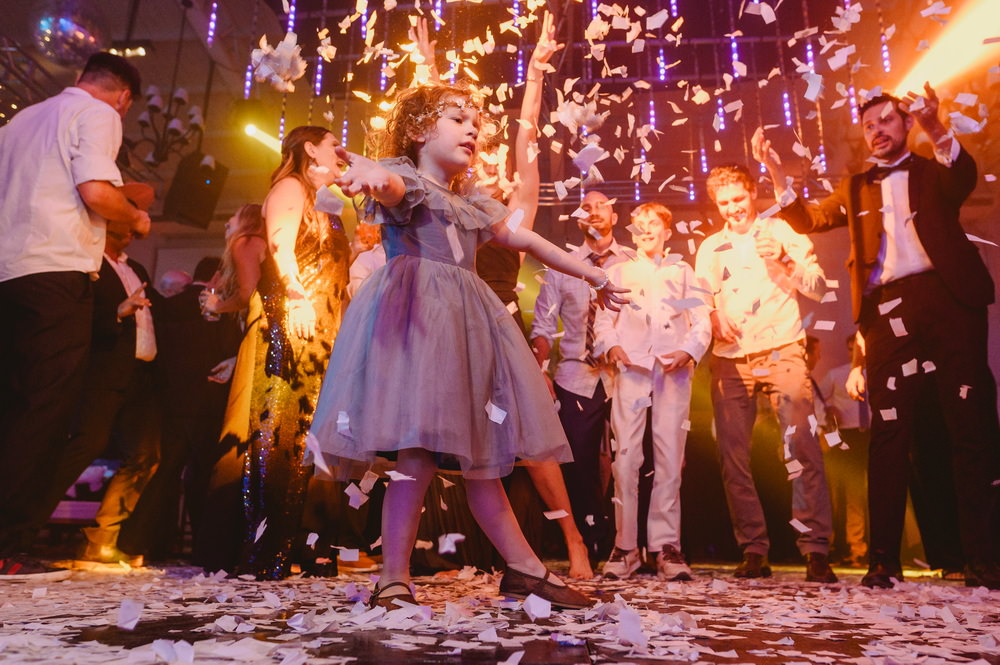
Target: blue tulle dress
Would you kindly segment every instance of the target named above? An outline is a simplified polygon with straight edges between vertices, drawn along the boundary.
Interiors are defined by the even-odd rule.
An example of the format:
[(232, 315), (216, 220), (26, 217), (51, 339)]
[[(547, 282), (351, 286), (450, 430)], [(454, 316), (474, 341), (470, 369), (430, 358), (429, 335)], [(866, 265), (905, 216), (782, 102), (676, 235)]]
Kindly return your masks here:
[(318, 400), (311, 431), (328, 464), (338, 466), (341, 477), (356, 476), (373, 463), (378, 452), (420, 447), (456, 460), (467, 478), (497, 478), (509, 474), (516, 459), (567, 462), (573, 459), (553, 403), (533, 355), (506, 307), (475, 273), (475, 249), (492, 237), (491, 225), (504, 220), (511, 212), (502, 204), (480, 193), (462, 197), (421, 176), (408, 158), (383, 159), (380, 164), (402, 177), (407, 189), (403, 200), (391, 209), (369, 201), (368, 211), (374, 222), (382, 224), (382, 240), (389, 260), (361, 286), (345, 313)]

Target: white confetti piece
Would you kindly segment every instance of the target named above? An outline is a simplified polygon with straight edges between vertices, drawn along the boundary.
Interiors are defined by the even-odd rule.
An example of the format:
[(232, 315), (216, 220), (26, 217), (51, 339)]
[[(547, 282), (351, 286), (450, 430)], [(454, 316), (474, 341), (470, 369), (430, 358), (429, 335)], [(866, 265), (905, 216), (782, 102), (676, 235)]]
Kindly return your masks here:
[(314, 549), (317, 542), (319, 538), (319, 533), (312, 532), (308, 534), (306, 542), (307, 546)]
[(484, 408), (490, 420), (495, 423), (502, 424), (506, 418), (507, 412), (494, 404), (489, 400)]
[(549, 520), (558, 520), (569, 516), (569, 514), (566, 510), (558, 509), (559, 510), (547, 511), (543, 512), (543, 515)]
[(523, 609), (532, 621), (539, 619), (545, 619), (551, 617), (551, 602), (531, 593), (523, 602)]
[(415, 478), (400, 472), (394, 470), (390, 470), (386, 472), (389, 477), (391, 481), (415, 481)]
[(812, 529), (799, 520), (794, 518), (788, 522), (794, 529), (800, 533), (808, 533)]
[(902, 318), (891, 317), (889, 321), (892, 330), (895, 336), (900, 337), (908, 335), (907, 331)]
[(923, 368), (924, 373), (928, 373), (932, 372), (936, 370), (936, 365), (932, 361), (928, 360), (929, 361), (925, 361), (921, 364), (922, 370)]
[(466, 538), (464, 534), (458, 533), (446, 533), (439, 536), (438, 543), (438, 552), (442, 554), (457, 553), (456, 547), (457, 543), (463, 542)]
[(918, 369), (918, 362), (916, 358), (915, 358), (905, 363), (901, 366), (903, 377), (911, 376), (917, 373)]
[(880, 315), (884, 315), (888, 313), (897, 307), (902, 301), (902, 297), (897, 297), (897, 298), (878, 304), (878, 310)]
[(897, 419), (897, 413), (895, 407), (888, 409), (880, 409), (879, 411), (881, 416), (884, 421), (893, 421)]
[(267, 519), (265, 516), (261, 521), (256, 528), (254, 542), (258, 542), (264, 533), (267, 527)]
[(967, 399), (969, 390), (971, 390), (971, 386), (962, 384), (960, 387), (959, 392), (959, 397), (962, 399)]
[(129, 631), (134, 630), (139, 621), (145, 605), (141, 602), (126, 598), (122, 600), (118, 612), (116, 625), (121, 629)]

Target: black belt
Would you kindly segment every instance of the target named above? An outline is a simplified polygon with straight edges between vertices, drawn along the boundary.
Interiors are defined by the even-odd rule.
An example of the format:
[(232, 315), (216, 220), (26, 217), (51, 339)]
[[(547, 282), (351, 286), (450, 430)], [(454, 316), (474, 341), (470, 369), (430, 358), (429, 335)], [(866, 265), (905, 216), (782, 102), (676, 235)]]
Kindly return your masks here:
[(892, 299), (906, 292), (911, 292), (915, 288), (919, 288), (923, 284), (939, 280), (936, 270), (929, 270), (923, 272), (905, 276), (880, 285), (874, 288), (868, 295), (877, 302), (884, 302)]

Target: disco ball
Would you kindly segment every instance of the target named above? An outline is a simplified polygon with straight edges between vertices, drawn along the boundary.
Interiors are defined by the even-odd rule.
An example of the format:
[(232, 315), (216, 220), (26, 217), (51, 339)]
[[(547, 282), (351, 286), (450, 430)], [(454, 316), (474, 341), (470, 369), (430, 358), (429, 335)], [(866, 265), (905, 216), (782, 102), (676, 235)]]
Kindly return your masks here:
[(49, 3), (39, 12), (33, 22), (33, 35), (37, 47), (42, 55), (61, 65), (72, 67), (81, 67), (91, 54), (104, 49), (104, 37), (95, 17), (95, 13), (84, 0), (62, 0)]

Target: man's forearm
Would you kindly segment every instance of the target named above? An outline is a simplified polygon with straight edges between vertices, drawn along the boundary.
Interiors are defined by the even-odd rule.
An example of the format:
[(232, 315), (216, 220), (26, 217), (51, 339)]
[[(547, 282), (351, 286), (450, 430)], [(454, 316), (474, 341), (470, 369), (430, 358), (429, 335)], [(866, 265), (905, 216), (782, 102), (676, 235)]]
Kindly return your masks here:
[(142, 217), (138, 208), (130, 202), (118, 188), (105, 181), (91, 181), (79, 185), (78, 189), (85, 204), (92, 210), (102, 217), (107, 220), (110, 229), (118, 231), (128, 231), (141, 221)]

